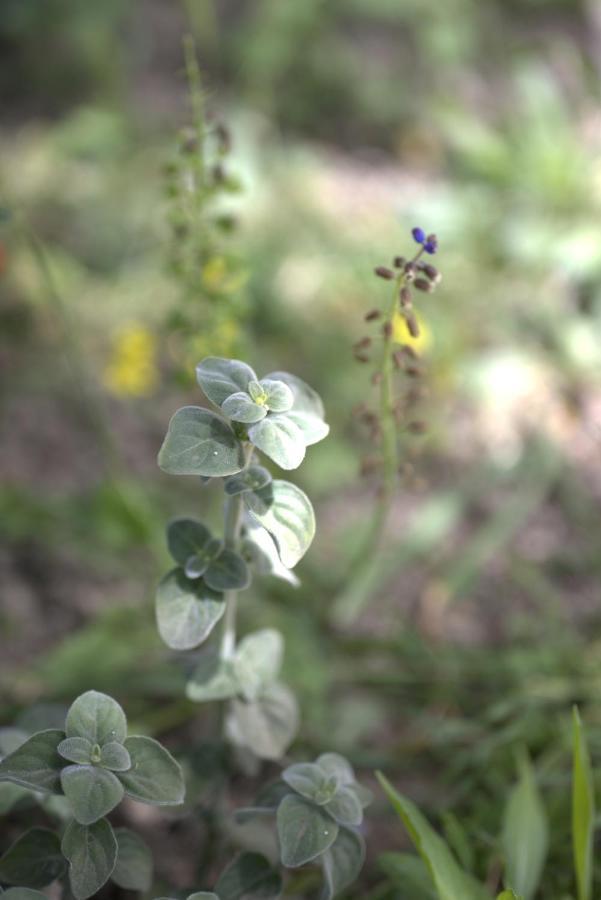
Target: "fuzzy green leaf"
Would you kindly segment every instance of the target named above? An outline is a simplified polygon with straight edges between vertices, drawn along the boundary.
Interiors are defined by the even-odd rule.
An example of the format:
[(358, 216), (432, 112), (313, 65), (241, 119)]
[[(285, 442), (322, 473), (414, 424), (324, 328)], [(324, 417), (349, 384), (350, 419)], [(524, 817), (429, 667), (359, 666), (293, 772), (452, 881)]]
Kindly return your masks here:
[(47, 900), (46, 895), (42, 892), (24, 887), (13, 887), (1, 893), (2, 900)]
[(122, 798), (124, 792), (122, 784), (114, 774), (106, 769), (94, 766), (82, 766), (74, 765), (64, 768), (61, 774), (61, 782), (64, 793), (70, 804), (75, 820), (80, 824), (89, 825), (99, 820), (118, 805)]
[(282, 636), (276, 629), (263, 629), (245, 636), (240, 642), (236, 650), (233, 661), (233, 670), (239, 686), (240, 691), (247, 700), (256, 700), (268, 685), (273, 683), (279, 674), (283, 659), (284, 645)]
[(333, 800), (338, 788), (336, 780), (327, 775), (317, 763), (298, 763), (287, 767), (282, 773), (282, 780), (291, 787), (294, 791), (318, 805), (324, 805)]
[(256, 491), (267, 486), (272, 481), (272, 477), (269, 471), (260, 465), (251, 466), (239, 473), (228, 477), (224, 482), (224, 489), (226, 494), (233, 496), (248, 491)]
[(298, 377), (289, 373), (281, 371), (277, 371), (267, 375), (265, 379), (272, 379), (286, 383), (290, 388), (293, 394), (293, 410), (312, 414), (318, 418), (324, 419), (324, 408), (321, 399), (315, 390)]
[(0, 859), (0, 882), (31, 888), (37, 888), (46, 886), (61, 876), (65, 870), (66, 866), (58, 836), (48, 829), (34, 827), (18, 838)]
[(62, 840), (62, 852), (69, 862), (69, 877), (71, 889), (77, 900), (86, 900), (98, 891), (106, 882), (114, 870), (117, 857), (117, 842), (110, 824), (106, 819), (102, 819), (89, 826), (82, 825), (74, 821), (68, 825)]
[(54, 729), (50, 729), (35, 734), (29, 738), (19, 747), (0, 762), (0, 781), (5, 780), (38, 791), (45, 791), (55, 793), (61, 793), (60, 786), (60, 772), (64, 765), (64, 760), (59, 754), (57, 748), (65, 736), (64, 732)]
[(355, 783), (355, 774), (353, 769), (349, 762), (341, 755), (337, 753), (329, 752), (320, 755), (315, 762), (329, 775), (335, 777), (340, 785), (349, 785)]
[(323, 855), (320, 860), (323, 867), (325, 882), (321, 896), (321, 900), (331, 900), (353, 882), (358, 876), (365, 861), (365, 844), (361, 835), (346, 828), (341, 828), (335, 842)]
[(254, 424), (264, 419), (268, 411), (264, 405), (260, 405), (254, 402), (250, 396), (245, 392), (236, 392), (228, 397), (224, 402), (221, 407), (223, 414), (233, 421), (240, 422), (246, 424)]
[(199, 663), (186, 687), (186, 696), (195, 702), (203, 702), (227, 699), (233, 697), (238, 693), (239, 685), (233, 670), (233, 660), (221, 660), (218, 653), (211, 650), (201, 656)]
[(329, 433), (329, 425), (316, 416), (309, 413), (291, 410), (286, 413), (287, 419), (295, 425), (301, 433), (305, 446), (309, 446), (319, 442), (325, 438)]
[(230, 590), (241, 590), (249, 586), (250, 580), (250, 575), (248, 567), (244, 559), (235, 551), (226, 548), (213, 560), (209, 564), (204, 574), (203, 579), (206, 585), (213, 590), (219, 592)]
[(259, 383), (264, 395), (264, 402), (268, 409), (276, 413), (286, 412), (292, 408), (294, 400), (294, 396), (290, 387), (284, 381), (267, 378), (263, 378)]
[(149, 890), (152, 884), (153, 868), (152, 854), (148, 846), (137, 834), (126, 828), (117, 828), (114, 833), (117, 841), (118, 849), (116, 864), (111, 876), (112, 881), (124, 889), (145, 892)]
[(211, 539), (211, 532), (204, 524), (197, 520), (189, 518), (180, 518), (170, 522), (167, 527), (167, 543), (170, 554), (180, 566), (184, 566), (190, 557), (194, 555), (203, 555)]
[(93, 690), (80, 695), (71, 706), (67, 714), (66, 723), (66, 734), (68, 738), (77, 737), (84, 737), (93, 744), (102, 745), (110, 741), (124, 742), (127, 732), (127, 724), (125, 714), (119, 704), (108, 695)]
[(215, 413), (200, 407), (189, 406), (182, 408), (175, 413), (170, 421), (166, 437), (159, 452), (158, 461), (160, 468), (168, 474), (181, 475), (197, 475), (215, 477), (231, 475), (241, 470), (244, 465), (244, 455), (242, 446), (229, 425)]
[(120, 773), (119, 777), (127, 794), (136, 800), (153, 805), (178, 805), (184, 802), (185, 790), (184, 781), (180, 766), (167, 750), (154, 739), (143, 736), (133, 736), (126, 739), (125, 746), (131, 756), (132, 766), (128, 772)]
[(82, 737), (70, 737), (60, 742), (57, 749), (59, 753), (64, 759), (74, 763), (86, 765), (91, 762), (91, 758), (93, 746), (92, 742), (86, 738)]
[(219, 900), (261, 900), (261, 898), (271, 898), (280, 896), (282, 886), (282, 880), (279, 872), (272, 867), (266, 858), (259, 854), (250, 852), (245, 852), (238, 855), (220, 876), (215, 887)]
[(225, 611), (225, 606), (222, 595), (212, 590), (201, 580), (190, 580), (179, 567), (168, 573), (158, 585), (156, 599), (156, 612), (158, 629), (162, 638), (169, 647), (176, 650), (189, 650), (201, 644), (208, 636)]
[(547, 852), (548, 840), (548, 829), (547, 818), (529, 760), (525, 756), (520, 765), (520, 778), (518, 784), (510, 792), (505, 810), (502, 838), (502, 843), (505, 855), (505, 886), (524, 896), (524, 900), (530, 900), (536, 892), (539, 884)]
[(107, 769), (117, 772), (127, 771), (131, 766), (131, 760), (128, 752), (124, 746), (117, 742), (113, 741), (103, 745), (101, 751), (100, 765)]
[(290, 470), (297, 468), (303, 460), (305, 455), (305, 442), (298, 426), (285, 414), (272, 414), (253, 425), (248, 430), (249, 440), (270, 459), (283, 469)]
[(277, 810), (277, 829), (280, 847), (281, 862), (285, 867), (295, 868), (319, 857), (333, 844), (339, 834), (339, 827), (323, 810), (296, 794), (285, 796)]
[(349, 826), (359, 826), (363, 820), (363, 808), (355, 792), (349, 787), (344, 786), (339, 789), (331, 800), (325, 804), (324, 808), (339, 824)]
[(258, 492), (243, 494), (245, 503), (251, 514), (272, 536), (276, 542), (282, 563), (288, 568), (294, 567), (307, 551), (315, 535), (315, 518), (312, 506), (306, 494), (294, 484), (281, 480), (274, 480), (270, 485)]
[(232, 701), (230, 713), (227, 720), (227, 729), (230, 739), (238, 745), (249, 748), (257, 756), (264, 759), (278, 760), (282, 756), (292, 741), (298, 729), (299, 719), (298, 707), (294, 696), (283, 684), (275, 683), (266, 688), (263, 694), (255, 701), (247, 702), (236, 699)]
[(205, 395), (211, 402), (220, 407), (229, 396), (236, 392), (248, 390), (249, 382), (257, 380), (257, 376), (251, 367), (241, 361), (215, 357), (208, 357), (201, 361), (196, 368), (197, 380)]
[(249, 512), (245, 526), (246, 537), (241, 549), (257, 573), (263, 575), (272, 575), (289, 583), (294, 587), (298, 587), (300, 582), (296, 575), (288, 568), (281, 561), (276, 543), (268, 531), (253, 520)]
[(592, 893), (592, 859), (595, 813), (594, 785), (592, 775), (589, 753), (583, 728), (577, 707), (573, 708), (573, 765), (572, 788), (572, 836), (574, 863), (578, 892), (578, 900), (590, 900)]
[(440, 900), (490, 900), (490, 895), (487, 890), (461, 869), (447, 845), (429, 824), (425, 818), (413, 803), (394, 789), (390, 783), (381, 773), (377, 773), (378, 780), (408, 832), (413, 843), (429, 871)]

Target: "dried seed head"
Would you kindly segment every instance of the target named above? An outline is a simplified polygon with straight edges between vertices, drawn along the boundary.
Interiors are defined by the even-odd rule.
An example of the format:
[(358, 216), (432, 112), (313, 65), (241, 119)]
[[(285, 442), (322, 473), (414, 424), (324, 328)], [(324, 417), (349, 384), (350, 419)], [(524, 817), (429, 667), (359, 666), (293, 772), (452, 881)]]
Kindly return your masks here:
[(382, 325), (382, 332), (383, 336), (387, 339), (392, 336), (393, 328), (391, 322), (387, 321)]
[(357, 362), (363, 363), (367, 363), (370, 361), (370, 357), (366, 354), (358, 352), (354, 352), (354, 357)]
[(402, 368), (404, 363), (402, 352), (399, 350), (395, 350), (392, 354), (392, 358), (394, 366), (398, 370)]
[(393, 261), (393, 266), (396, 268), (402, 269), (405, 265), (406, 261), (405, 257), (401, 256), (396, 256)]
[(418, 338), (420, 335), (420, 330), (419, 325), (416, 318), (414, 314), (411, 310), (407, 310), (404, 312), (404, 316), (410, 335), (414, 338)]
[(218, 149), (221, 154), (224, 155), (230, 152), (231, 148), (231, 136), (229, 131), (223, 123), (218, 123), (215, 129), (215, 133), (218, 143)]
[(422, 376), (422, 371), (419, 367), (415, 366), (406, 366), (404, 370), (406, 374), (410, 377), (414, 378)]
[(415, 276), (417, 269), (416, 264), (412, 262), (408, 262), (404, 265), (403, 270), (405, 274), (405, 279), (409, 282), (413, 280)]
[(411, 433), (417, 435), (421, 435), (427, 432), (428, 428), (427, 424), (423, 421), (412, 421), (407, 424), (407, 430)]
[(377, 266), (374, 270), (374, 272), (377, 276), (386, 280), (392, 280), (394, 277), (394, 272), (387, 267), (383, 266)]
[(402, 307), (410, 307), (412, 302), (412, 295), (410, 290), (407, 286), (403, 286), (400, 291), (400, 302)]
[(353, 350), (360, 350), (369, 347), (372, 342), (372, 340), (369, 336), (365, 336), (356, 342), (353, 346)]
[(373, 309), (369, 311), (369, 312), (365, 314), (364, 319), (366, 321), (372, 321), (377, 319), (381, 317), (381, 311), (377, 309)]
[(421, 267), (422, 270), (427, 276), (434, 284), (438, 284), (441, 280), (442, 276), (438, 269), (432, 265), (425, 262)]
[(401, 346), (401, 350), (405, 355), (411, 359), (415, 360), (419, 359), (419, 355), (417, 353), (414, 348), (407, 344)]
[(414, 282), (415, 288), (419, 290), (424, 292), (431, 293), (434, 289), (434, 284), (429, 280), (422, 278), (417, 278)]

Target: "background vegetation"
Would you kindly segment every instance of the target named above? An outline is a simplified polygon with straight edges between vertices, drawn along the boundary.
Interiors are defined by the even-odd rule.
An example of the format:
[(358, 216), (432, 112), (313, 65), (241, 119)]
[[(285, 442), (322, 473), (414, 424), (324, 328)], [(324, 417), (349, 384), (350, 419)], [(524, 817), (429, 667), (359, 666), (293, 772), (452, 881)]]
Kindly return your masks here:
[[(553, 829), (548, 862), (538, 896), (561, 899), (572, 890), (569, 837), (569, 767), (571, 704), (578, 702), (596, 763), (601, 756), (600, 466), (601, 408), (601, 119), (599, 113), (601, 22), (596, 4), (582, 0), (449, 0), (436, 5), (407, 0), (224, 0), (211, 2), (4, 0), (0, 13), (0, 356), (3, 365), (0, 524), (2, 722), (32, 729), (55, 720), (76, 695), (91, 688), (115, 695), (142, 731), (189, 750), (186, 761), (197, 782), (186, 818), (156, 827), (150, 812), (135, 824), (160, 851), (159, 882), (185, 890), (210, 874), (240, 836), (217, 837), (209, 803), (221, 766), (220, 747), (202, 740), (214, 732), (215, 717), (180, 699), (184, 673), (156, 635), (152, 614), (154, 586), (166, 563), (162, 525), (171, 513), (197, 513), (188, 484), (159, 474), (154, 460), (172, 409), (199, 398), (192, 367), (206, 353), (241, 356), (264, 371), (286, 368), (307, 379), (323, 396), (333, 433), (308, 456), (299, 479), (317, 503), (318, 539), (299, 571), (303, 583), (294, 596), (265, 580), (241, 613), (248, 625), (277, 624), (287, 637), (285, 678), (300, 696), (304, 726), (299, 748), (308, 758), (328, 748), (347, 754), (367, 782), (378, 767), (443, 829), (465, 867), (493, 885), (498, 868), (504, 803), (518, 772), (516, 756), (528, 749)], [(342, 625), (335, 600), (373, 508), (375, 484), (358, 473), (370, 441), (352, 413), (374, 390), (350, 346), (364, 335), (363, 314), (383, 298), (372, 268), (406, 251), (414, 224), (438, 232), (443, 285), (420, 303), (428, 433), (407, 439), (403, 488), (394, 506), (384, 558), (359, 617)], [(175, 177), (186, 161), (186, 125), (192, 120), (181, 37), (194, 36), (211, 112), (230, 125), (234, 148), (224, 164), (231, 178), (202, 234), (192, 275), (176, 252), (184, 243)], [(427, 888), (408, 881), (407, 862), (383, 854), (409, 847), (380, 793), (366, 827), (370, 859), (352, 897), (427, 899)], [(242, 778), (230, 785), (233, 800), (248, 799), (248, 783)], [(218, 494), (202, 495), (218, 517)]]

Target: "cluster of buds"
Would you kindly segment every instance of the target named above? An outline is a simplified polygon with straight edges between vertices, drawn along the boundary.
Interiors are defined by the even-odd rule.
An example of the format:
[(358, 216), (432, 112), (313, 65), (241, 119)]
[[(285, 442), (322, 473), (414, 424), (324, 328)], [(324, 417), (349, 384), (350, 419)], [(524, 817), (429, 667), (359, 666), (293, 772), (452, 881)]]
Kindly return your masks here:
[[(427, 429), (426, 423), (414, 417), (427, 391), (420, 382), (424, 374), (423, 364), (418, 353), (412, 345), (420, 336), (420, 326), (414, 311), (414, 292), (432, 293), (441, 281), (441, 275), (437, 268), (421, 258), (426, 254), (431, 256), (436, 252), (438, 244), (436, 235), (425, 233), (423, 229), (415, 227), (412, 231), (413, 240), (421, 247), (411, 259), (396, 255), (391, 266), (379, 265), (373, 271), (378, 278), (394, 283), (396, 301), (385, 315), (379, 307), (369, 310), (363, 318), (368, 323), (378, 323), (379, 333), (376, 338), (369, 335), (360, 338), (353, 346), (353, 354), (356, 361), (363, 364), (371, 363), (371, 352), (374, 346), (383, 348), (371, 380), (373, 385), (380, 385), (386, 376), (391, 382), (395, 373), (404, 377), (405, 388), (392, 402), (388, 411), (394, 418), (396, 427), (412, 435), (422, 435)], [(377, 443), (381, 435), (383, 410), (374, 413), (364, 403), (355, 409), (356, 417), (367, 427), (372, 443)], [(404, 320), (408, 336), (405, 343), (395, 342), (399, 317)], [(370, 474), (378, 468), (378, 458), (371, 455), (362, 467), (363, 474)]]

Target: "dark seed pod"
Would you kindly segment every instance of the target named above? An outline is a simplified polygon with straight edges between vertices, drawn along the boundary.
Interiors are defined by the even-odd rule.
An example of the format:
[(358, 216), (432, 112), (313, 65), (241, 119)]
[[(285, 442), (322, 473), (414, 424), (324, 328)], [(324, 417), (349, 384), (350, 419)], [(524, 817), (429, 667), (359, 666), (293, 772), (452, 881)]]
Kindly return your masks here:
[(402, 269), (405, 265), (406, 261), (405, 257), (401, 256), (396, 256), (393, 261), (393, 266), (396, 268)]
[(369, 312), (365, 314), (364, 319), (366, 321), (372, 321), (377, 319), (381, 317), (381, 311), (377, 309), (373, 309), (369, 311)]
[(404, 316), (410, 335), (414, 338), (418, 338), (420, 335), (420, 329), (417, 320), (415, 316), (411, 310), (406, 310)]
[(432, 265), (425, 262), (421, 267), (423, 271), (427, 276), (434, 284), (438, 284), (441, 280), (442, 276), (438, 269)]
[(421, 377), (423, 373), (419, 367), (415, 366), (406, 366), (404, 370), (405, 374), (413, 378)]
[(356, 342), (353, 346), (353, 350), (360, 350), (369, 347), (372, 342), (372, 340), (369, 336), (365, 336)]
[(355, 352), (354, 355), (355, 360), (361, 363), (367, 363), (370, 361), (370, 357), (366, 354), (361, 353), (359, 352)]
[(405, 275), (405, 277), (408, 282), (413, 281), (416, 271), (416, 267), (415, 263), (411, 262), (407, 262), (403, 268)]
[(412, 295), (410, 290), (407, 286), (403, 286), (400, 291), (400, 303), (402, 307), (410, 307), (412, 300)]
[(224, 155), (230, 152), (231, 148), (231, 136), (229, 131), (223, 123), (218, 123), (215, 129), (215, 133), (218, 143), (218, 149), (221, 154)]
[(426, 433), (428, 429), (427, 423), (420, 421), (412, 421), (406, 425), (408, 431), (413, 434), (420, 435)]
[(419, 359), (419, 355), (417, 353), (414, 348), (407, 344), (404, 344), (401, 348), (402, 353), (406, 355), (409, 359), (415, 360)]
[(393, 329), (392, 324), (387, 320), (382, 327), (382, 332), (383, 336), (387, 339), (391, 337)]
[(417, 278), (414, 282), (415, 288), (419, 290), (424, 292), (431, 293), (434, 289), (434, 285), (431, 281), (421, 278)]
[(392, 354), (392, 358), (394, 366), (398, 370), (402, 368), (404, 363), (403, 356), (401, 350), (395, 350)]
[(374, 272), (377, 276), (386, 280), (392, 280), (394, 277), (394, 272), (387, 267), (383, 266), (377, 266), (374, 270)]

